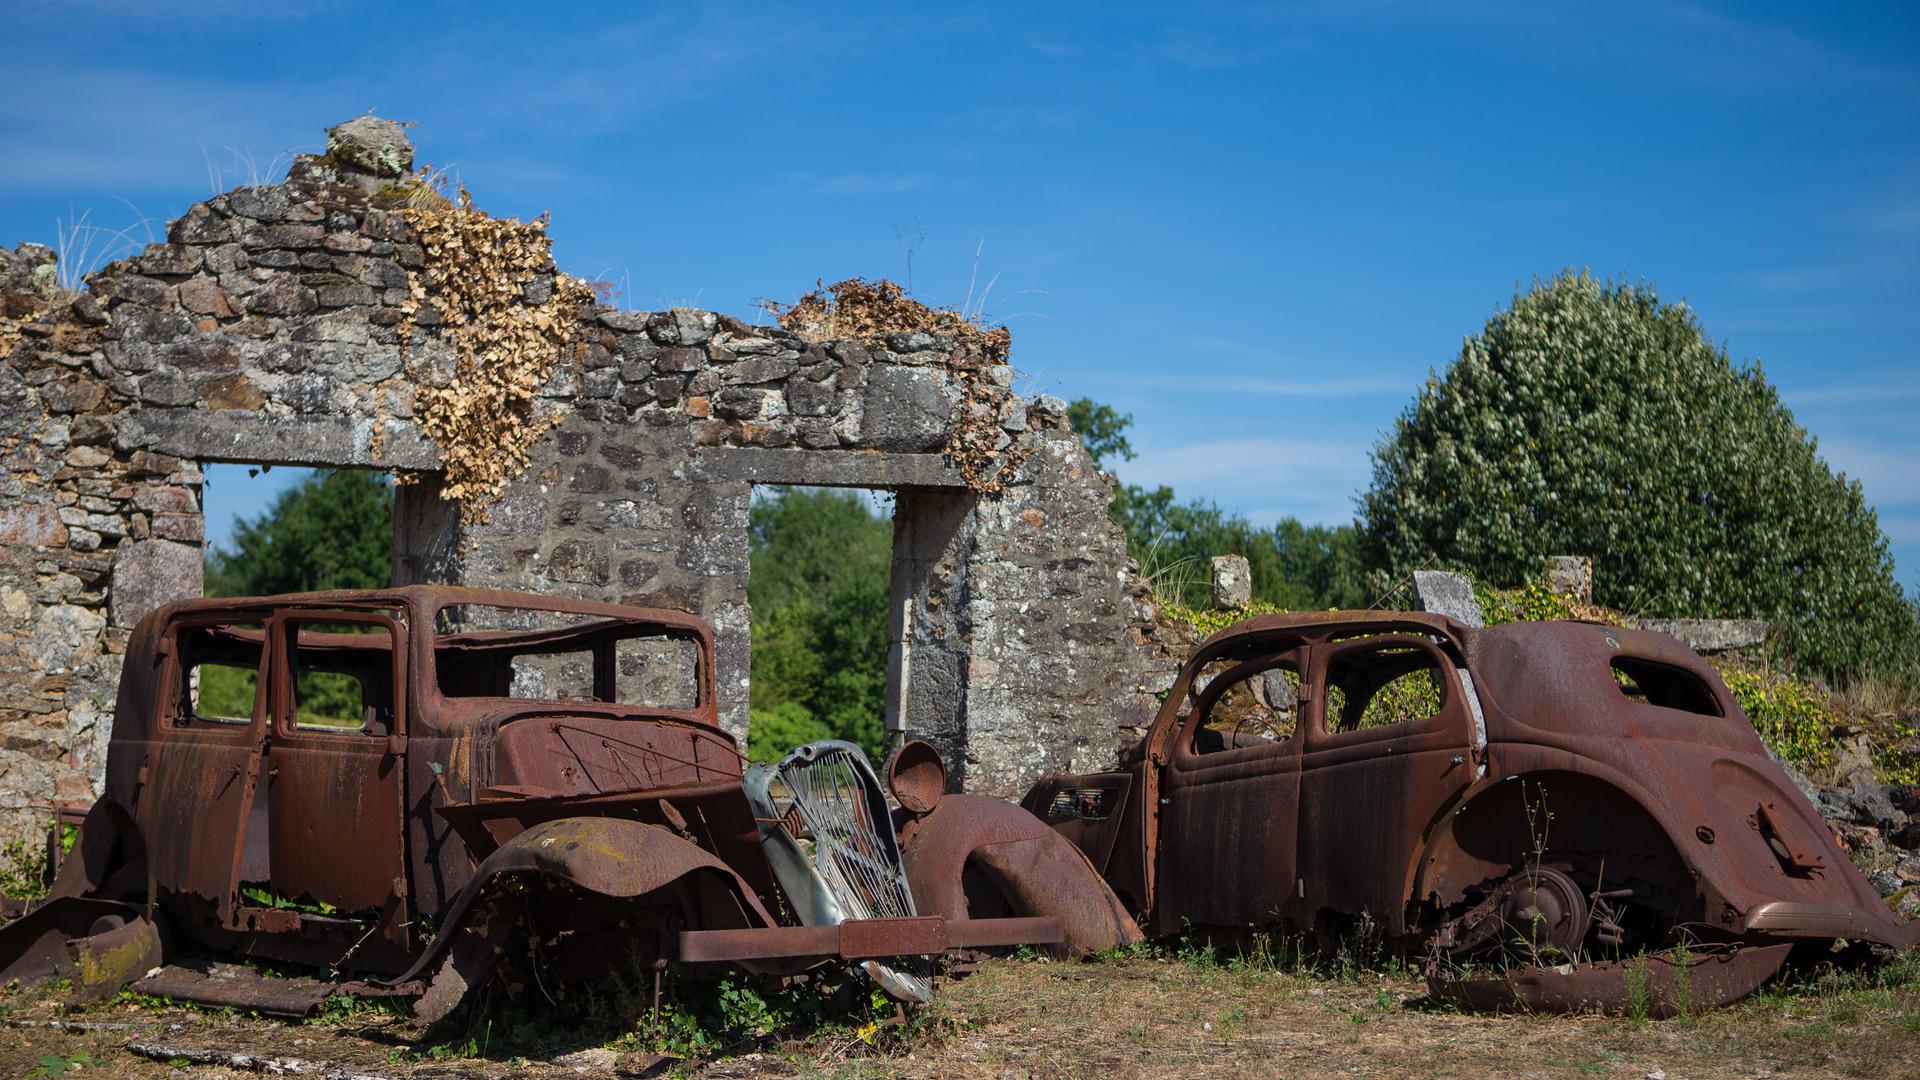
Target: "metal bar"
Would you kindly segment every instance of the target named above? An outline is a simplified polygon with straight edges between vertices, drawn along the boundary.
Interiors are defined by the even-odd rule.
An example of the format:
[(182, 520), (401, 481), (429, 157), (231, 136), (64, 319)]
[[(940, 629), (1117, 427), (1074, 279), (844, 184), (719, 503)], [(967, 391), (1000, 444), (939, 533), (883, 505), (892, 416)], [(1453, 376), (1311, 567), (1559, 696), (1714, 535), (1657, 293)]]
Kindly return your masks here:
[(1057, 917), (945, 920), (935, 916), (904, 919), (851, 920), (834, 926), (784, 927), (680, 932), (676, 940), (678, 958), (685, 962), (724, 962), (791, 957), (837, 957), (859, 959), (905, 955), (931, 955), (955, 948), (1055, 944), (1065, 939), (1063, 930)]

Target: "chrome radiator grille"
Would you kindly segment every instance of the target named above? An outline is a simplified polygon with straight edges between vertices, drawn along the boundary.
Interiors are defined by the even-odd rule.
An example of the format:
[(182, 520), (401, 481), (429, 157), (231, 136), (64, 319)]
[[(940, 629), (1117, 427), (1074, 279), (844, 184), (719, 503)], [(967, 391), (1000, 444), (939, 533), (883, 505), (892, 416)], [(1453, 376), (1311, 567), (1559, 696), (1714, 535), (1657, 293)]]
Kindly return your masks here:
[[(754, 808), (769, 861), (796, 915), (808, 924), (823, 925), (854, 919), (912, 917), (916, 912), (893, 825), (878, 780), (862, 751), (854, 744), (837, 740), (823, 740), (796, 748), (774, 766), (755, 766), (748, 771), (744, 788)], [(862, 966), (895, 997), (924, 1002), (930, 998), (930, 963), (914, 959), (907, 970), (870, 960)]]

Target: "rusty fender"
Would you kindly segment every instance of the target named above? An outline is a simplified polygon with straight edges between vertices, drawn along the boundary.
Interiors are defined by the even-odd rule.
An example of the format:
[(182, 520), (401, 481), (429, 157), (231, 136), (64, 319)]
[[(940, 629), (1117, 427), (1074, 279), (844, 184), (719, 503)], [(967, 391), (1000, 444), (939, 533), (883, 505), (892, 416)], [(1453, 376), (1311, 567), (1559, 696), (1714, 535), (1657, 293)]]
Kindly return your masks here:
[(906, 822), (901, 830), (903, 862), (919, 913), (957, 920), (969, 917), (962, 876), (969, 862), (988, 875), (1018, 915), (1059, 918), (1064, 938), (1052, 951), (1076, 956), (1140, 941), (1143, 936), (1115, 895), (1081, 851), (1023, 808), (988, 796), (946, 795), (927, 813)]
[[(1716, 801), (1657, 792), (1604, 762), (1555, 748), (1517, 744), (1504, 748), (1499, 761), (1504, 777), (1489, 777), (1471, 788), (1434, 829), (1412, 876), (1411, 899), (1458, 900), (1461, 887), (1496, 875), (1524, 856), (1524, 828), (1497, 842), (1493, 818), (1514, 827), (1518, 815), (1496, 811), (1519, 783), (1531, 783), (1548, 792), (1575, 793), (1573, 802), (1555, 808), (1569, 815), (1555, 826), (1561, 841), (1591, 829), (1590, 846), (1630, 845), (1650, 851), (1657, 839), (1676, 862), (1673, 869), (1692, 877), (1671, 882), (1676, 893), (1694, 892), (1705, 905), (1704, 920), (1728, 933), (1778, 938), (1837, 937), (1868, 940), (1896, 950), (1920, 945), (1920, 921), (1903, 924), (1883, 905), (1802, 794), (1725, 754), (1702, 759), (1697, 771), (1712, 775), (1729, 797)], [(1779, 816), (1765, 823), (1779, 826), (1805, 858), (1821, 868), (1803, 879), (1787, 875), (1758, 837), (1759, 819), (1746, 808), (1763, 805)], [(1726, 775), (1739, 775), (1743, 787), (1730, 790)]]
[(482, 862), (456, 899), (433, 942), (408, 971), (389, 981), (396, 985), (419, 976), (438, 960), (465, 925), (475, 903), (484, 898), (504, 875), (535, 873), (559, 878), (591, 893), (634, 900), (659, 892), (661, 905), (680, 908), (688, 926), (729, 930), (776, 925), (739, 876), (716, 856), (663, 828), (621, 818), (562, 818), (536, 825), (512, 838)]
[(0, 929), (0, 983), (69, 980), (68, 1001), (95, 1001), (112, 995), (163, 962), (164, 945), (158, 924), (146, 918), (138, 906), (105, 900), (71, 896), (52, 899)]

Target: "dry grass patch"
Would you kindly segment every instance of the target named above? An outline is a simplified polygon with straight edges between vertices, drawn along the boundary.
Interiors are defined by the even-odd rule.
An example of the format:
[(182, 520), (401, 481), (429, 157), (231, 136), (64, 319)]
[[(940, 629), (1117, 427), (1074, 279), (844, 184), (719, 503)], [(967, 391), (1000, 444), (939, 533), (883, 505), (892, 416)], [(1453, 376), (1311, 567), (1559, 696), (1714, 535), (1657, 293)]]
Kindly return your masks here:
[[(716, 1061), (659, 1061), (646, 1054), (601, 1052), (599, 1075), (916, 1077), (1093, 1076), (1113, 1077), (1266, 1076), (1649, 1076), (1899, 1077), (1920, 1074), (1920, 958), (1911, 957), (1875, 971), (1798, 976), (1732, 1007), (1689, 1018), (1657, 1022), (1598, 1016), (1487, 1016), (1428, 1009), (1421, 982), (1401, 971), (1348, 968), (1322, 973), (1189, 956), (1138, 955), (1102, 962), (991, 960), (970, 977), (945, 982), (938, 999), (906, 1028), (879, 1032), (870, 1044), (842, 1033), (795, 1039), (774, 1033), (759, 1045)], [(144, 1024), (180, 1044), (229, 1046), (302, 1058), (389, 1077), (578, 1075), (572, 1063), (473, 1054), (470, 1045), (422, 1043), (396, 1016), (364, 1012), (322, 1023), (292, 1024), (125, 1001), (85, 1012), (84, 1021)], [(46, 1054), (87, 1055), (82, 1076), (162, 1077), (179, 1074), (119, 1050), (126, 1031), (68, 1033), (46, 1028), (0, 1027), (0, 1074), (25, 1076)], [(51, 1016), (49, 1000), (18, 992), (0, 1003), (11, 1019)], [(214, 1069), (192, 1075), (246, 1075)]]

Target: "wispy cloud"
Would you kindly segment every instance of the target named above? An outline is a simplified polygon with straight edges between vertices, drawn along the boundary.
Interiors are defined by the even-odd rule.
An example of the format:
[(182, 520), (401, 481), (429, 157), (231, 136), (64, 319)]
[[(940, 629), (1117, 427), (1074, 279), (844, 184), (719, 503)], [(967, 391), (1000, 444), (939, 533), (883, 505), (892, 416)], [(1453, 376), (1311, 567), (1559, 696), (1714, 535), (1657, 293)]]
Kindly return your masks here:
[(1150, 487), (1169, 486), (1183, 499), (1209, 499), (1264, 526), (1289, 516), (1312, 523), (1331, 524), (1353, 519), (1353, 496), (1365, 486), (1371, 474), (1370, 443), (1336, 438), (1246, 438), (1204, 441), (1177, 446), (1141, 446), (1138, 458), (1114, 468), (1122, 482)]
[(1876, 439), (1835, 438), (1819, 440), (1820, 454), (1831, 467), (1860, 482), (1867, 500), (1875, 506), (1884, 508), (1908, 504), (1920, 504), (1920, 470), (1914, 466), (1920, 459), (1920, 441)]
[(809, 173), (796, 173), (792, 178), (792, 183), (821, 195), (858, 195), (899, 193), (923, 188), (929, 185), (931, 178), (924, 174), (878, 174), (856, 173), (827, 176), (819, 176)]
[(1026, 47), (1040, 55), (1055, 59), (1067, 59), (1081, 57), (1084, 53), (1084, 48), (1076, 44), (1053, 40), (1030, 40), (1026, 42)]
[(1166, 484), (1182, 490), (1197, 485), (1215, 485), (1222, 481), (1264, 487), (1279, 483), (1309, 483), (1316, 478), (1336, 480), (1334, 486), (1349, 489), (1368, 474), (1370, 444), (1348, 439), (1247, 438), (1199, 442), (1175, 447), (1143, 448), (1136, 459), (1118, 468), (1127, 481), (1151, 486)]
[[(716, 3), (600, 24), (584, 40), (578, 23), (530, 24), (515, 34), (514, 50), (529, 57), (567, 57), (567, 63), (476, 63), (501, 49), (496, 27), (480, 22), (450, 24), (444, 33), (413, 46), (403, 72), (364, 34), (342, 42), (329, 74), (297, 73), (256, 65), (107, 64), (75, 44), (71, 26), (40, 28), (37, 37), (62, 33), (65, 51), (29, 52), (10, 69), (14, 80), (34, 91), (0, 98), (0, 188), (95, 192), (191, 184), (207, 171), (202, 150), (218, 155), (234, 145), (264, 161), (292, 146), (314, 142), (321, 128), (373, 109), (395, 118), (432, 120), (419, 147), (424, 158), (434, 157), (430, 142), (473, 149), (504, 140), (529, 157), (551, 151), (552, 142), (624, 133), (678, 105), (727, 92), (745, 81), (771, 79), (770, 57), (794, 54), (825, 63), (867, 37), (858, 29), (829, 34), (823, 20), (795, 15), (772, 21), (756, 10)], [(251, 23), (256, 13), (250, 4), (245, 19), (235, 14), (228, 22)], [(293, 10), (308, 15), (329, 11), (327, 5)]]
[(120, 23), (161, 22), (175, 26), (186, 24), (228, 20), (242, 16), (252, 19), (303, 19), (345, 7), (344, 0), (17, 0), (17, 5), (10, 13), (9, 18), (24, 21), (63, 21), (107, 19)]
[(322, 123), (343, 121), (356, 110), (341, 110), (329, 121), (306, 119), (326, 116), (330, 87), (320, 80), (286, 85), (126, 69), (56, 66), (32, 68), (16, 75), (36, 85), (36, 94), (0, 97), (0, 142), (10, 149), (0, 156), (0, 188), (97, 191), (139, 186), (204, 184), (208, 153), (224, 158), (230, 145), (264, 162), (298, 143), (313, 141)]
[[(1882, 530), (1890, 540), (1896, 543), (1911, 543), (1920, 542), (1920, 515), (1903, 515), (1890, 517), (1882, 515), (1879, 519)], [(1920, 568), (1908, 567), (1910, 578), (1915, 572), (1920, 572)]]
[(1696, 34), (1700, 47), (1690, 52), (1694, 63), (1670, 73), (1679, 78), (1700, 78), (1724, 89), (1747, 92), (1783, 86), (1866, 86), (1894, 93), (1911, 94), (1920, 84), (1920, 74), (1910, 68), (1886, 67), (1858, 55), (1846, 53), (1760, 18), (1741, 18), (1693, 4), (1662, 3), (1637, 10), (1642, 18), (1683, 35)]
[(1867, 214), (1867, 225), (1870, 230), (1899, 237), (1915, 238), (1920, 237), (1920, 202), (1905, 202), (1885, 205)]
[[(1240, 394), (1313, 398), (1332, 398), (1411, 395), (1425, 379), (1425, 372), (1397, 374), (1386, 372), (1328, 377), (1321, 372), (1363, 365), (1333, 363), (1295, 353), (1275, 345), (1218, 337), (1200, 338), (1190, 346), (1202, 352), (1235, 358), (1204, 366), (1186, 365), (1184, 374), (1106, 375), (1083, 381), (1099, 385), (1179, 393)], [(1257, 372), (1244, 370), (1249, 366), (1258, 366)]]

